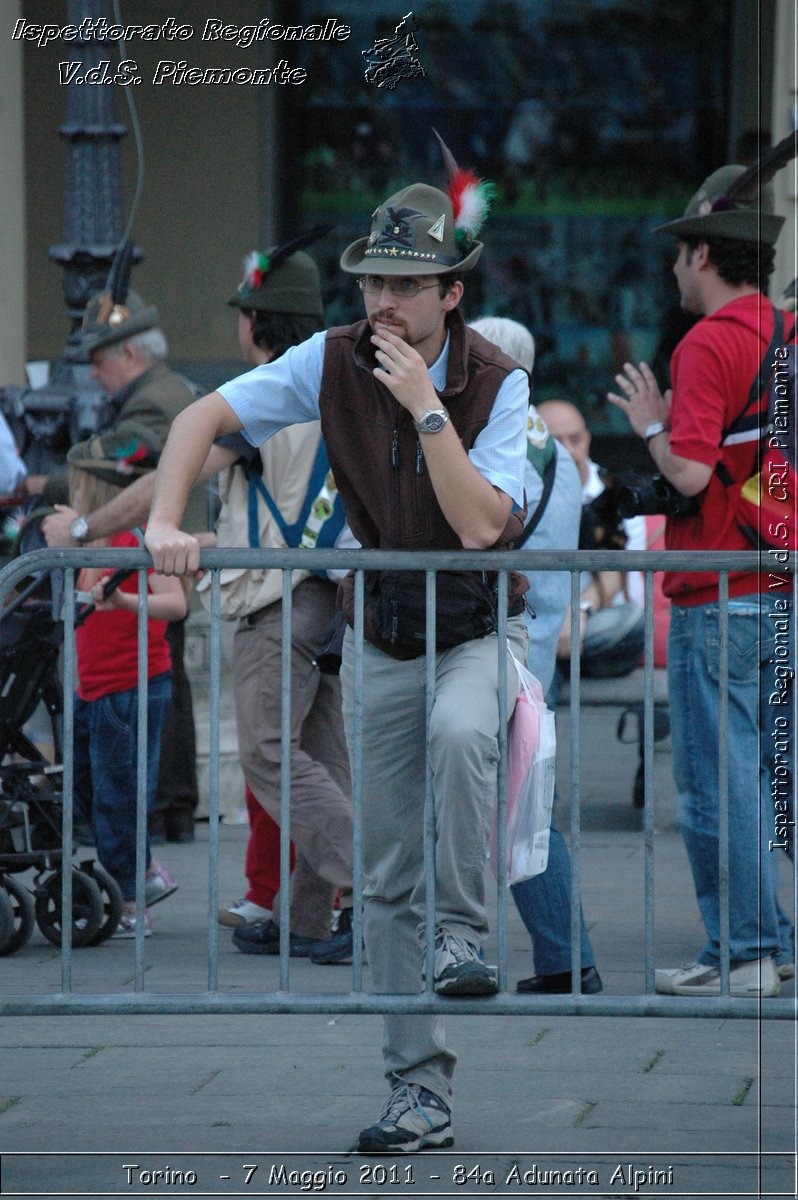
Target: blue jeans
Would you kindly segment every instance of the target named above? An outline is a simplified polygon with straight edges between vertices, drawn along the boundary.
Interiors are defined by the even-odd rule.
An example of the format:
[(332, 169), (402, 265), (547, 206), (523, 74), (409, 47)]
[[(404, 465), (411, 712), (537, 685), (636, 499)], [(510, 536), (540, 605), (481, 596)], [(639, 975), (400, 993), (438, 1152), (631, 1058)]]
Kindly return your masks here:
[[(777, 902), (778, 864), (774, 847), (774, 815), (767, 729), (767, 694), (773, 691), (771, 659), (773, 636), (769, 631), (769, 598), (752, 595), (729, 601), (728, 774), (729, 816), (729, 909), (730, 955), (732, 961), (748, 961), (774, 954), (779, 962), (793, 959), (792, 926)], [(668, 664), (674, 776), (677, 788), (679, 823), (691, 866), (698, 904), (708, 939), (698, 956), (700, 963), (718, 964), (720, 956), (719, 850), (719, 611), (717, 603), (690, 607), (673, 606), (668, 645)], [(789, 702), (779, 712), (790, 712)], [(790, 627), (796, 617), (790, 612)]]
[[(532, 939), (535, 970), (538, 974), (556, 974), (571, 971), (571, 873), (569, 853), (562, 835), (552, 820), (548, 863), (545, 871), (539, 875), (512, 886), (511, 891), (518, 911)], [(581, 944), (581, 968), (593, 966), (595, 962), (583, 915), (580, 908)]]
[[(74, 711), (74, 792), (75, 816), (91, 824), (100, 863), (119, 883), (124, 901), (135, 899), (138, 688), (112, 693), (93, 701), (85, 701), (76, 696)], [(161, 730), (171, 697), (171, 673), (166, 672), (149, 680), (147, 708), (147, 812), (151, 809), (158, 777)], [(150, 865), (150, 849), (147, 841), (146, 866)]]

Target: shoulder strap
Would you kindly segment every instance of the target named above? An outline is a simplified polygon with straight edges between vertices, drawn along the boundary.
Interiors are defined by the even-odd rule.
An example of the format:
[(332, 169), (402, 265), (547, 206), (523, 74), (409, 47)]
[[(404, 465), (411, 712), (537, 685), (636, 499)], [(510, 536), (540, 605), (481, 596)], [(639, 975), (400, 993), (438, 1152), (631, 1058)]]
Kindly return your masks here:
[(288, 526), (256, 467), (248, 468), (248, 515), (249, 545), (253, 548), (258, 547), (260, 543), (258, 524), (257, 500), (259, 495), (264, 501), (289, 548), (295, 548), (299, 545), (311, 508), (323, 485), (325, 477), (329, 469), (329, 462), (323, 438), (319, 445), (309, 480), (305, 500), (296, 522)]
[(546, 464), (542, 475), (543, 487), (541, 496), (534, 512), (524, 529), (523, 536), (516, 544), (515, 549), (522, 547), (528, 540), (539, 524), (544, 514), (554, 486), (557, 462), (556, 451)]
[(774, 319), (774, 328), (772, 337), (758, 371), (751, 385), (746, 403), (739, 414), (723, 432), (721, 441), (725, 441), (728, 436), (748, 426), (747, 414), (759, 401), (773, 371), (773, 363), (776, 349), (784, 343), (784, 326), (782, 313), (777, 307), (773, 305)]

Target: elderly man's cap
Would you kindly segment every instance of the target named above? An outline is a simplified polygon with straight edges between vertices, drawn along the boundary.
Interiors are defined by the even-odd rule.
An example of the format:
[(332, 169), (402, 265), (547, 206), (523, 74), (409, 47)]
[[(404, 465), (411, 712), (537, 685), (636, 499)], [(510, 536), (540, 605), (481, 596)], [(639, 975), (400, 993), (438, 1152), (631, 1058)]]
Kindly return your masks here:
[(393, 194), (372, 213), (370, 233), (350, 244), (341, 256), (340, 265), (343, 270), (355, 274), (420, 275), (471, 270), (476, 264), (484, 246), (476, 239), (489, 210), (495, 191), (494, 185), (478, 178), (473, 172), (461, 170), (437, 133), (449, 179), (447, 192), (423, 183), (414, 183)]
[(157, 327), (159, 316), (157, 307), (147, 306), (137, 293), (129, 290), (124, 303), (115, 303), (110, 290), (90, 298), (84, 313), (80, 345), (80, 350), (87, 353), (127, 340), (135, 335)]
[(256, 251), (250, 253), (244, 263), (244, 277), (235, 294), (228, 300), (228, 304), (236, 307), (278, 314), (321, 317), (323, 313), (319, 271), (315, 261), (302, 249), (325, 235), (333, 227), (319, 226), (263, 253)]

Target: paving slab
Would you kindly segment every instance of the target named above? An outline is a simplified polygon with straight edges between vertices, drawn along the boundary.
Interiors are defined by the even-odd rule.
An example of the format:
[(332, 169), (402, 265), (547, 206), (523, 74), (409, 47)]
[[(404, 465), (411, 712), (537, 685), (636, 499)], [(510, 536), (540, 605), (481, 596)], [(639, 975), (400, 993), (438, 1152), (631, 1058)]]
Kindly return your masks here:
[[(306, 1195), (301, 1171), (341, 1171), (347, 1183), (326, 1182), (325, 1194), (376, 1196), (501, 1195), (748, 1197), (795, 1194), (795, 1036), (790, 1023), (770, 1021), (540, 1015), (464, 1016), (447, 1017), (448, 1040), (457, 1053), (454, 1151), (376, 1165), (349, 1153), (357, 1130), (374, 1120), (387, 1093), (381, 1067), (381, 1018), (354, 1014), (0, 1016), (0, 1196)], [(582, 718), (583, 757), (591, 773), (583, 792), (582, 875), (586, 913), (607, 995), (638, 995), (644, 987), (643, 889), (644, 853), (640, 814), (630, 803), (637, 751), (613, 740), (617, 714), (606, 710)], [(195, 844), (159, 847), (157, 853), (179, 879), (179, 892), (154, 911), (156, 934), (146, 942), (144, 986), (156, 992), (202, 993), (208, 986), (208, 826), (200, 824)], [(692, 957), (702, 932), (684, 849), (677, 833), (668, 753), (657, 747), (654, 926), (658, 965), (673, 965)], [(38, 933), (19, 953), (0, 959), (0, 995), (57, 995), (61, 986), (60, 953)], [(133, 943), (108, 943), (73, 954), (72, 981), (75, 992), (113, 994), (131, 989), (136, 974)], [(278, 989), (279, 960), (239, 954), (219, 930), (219, 989), (236, 994)], [(219, 897), (227, 902), (242, 894), (245, 828), (224, 824), (220, 829)], [(291, 960), (291, 987), (302, 992), (348, 992), (352, 971)], [(533, 967), (527, 935), (511, 905), (508, 934), (510, 987)], [(139, 1161), (138, 1171), (197, 1171), (197, 1183), (127, 1181), (123, 1165)], [(515, 1164), (518, 1171), (559, 1172), (565, 1183), (506, 1181)], [(568, 829), (568, 781), (563, 772), (558, 817)], [(597, 1172), (598, 1183), (575, 1183), (579, 1170)], [(672, 1167), (672, 1182), (647, 1180)], [(791, 880), (782, 872), (785, 903), (789, 904)], [(455, 1182), (457, 1164), (475, 1173)], [(637, 1184), (628, 1164), (647, 1178)], [(258, 1168), (244, 1184), (248, 1162)], [(781, 995), (795, 996), (794, 982)]]

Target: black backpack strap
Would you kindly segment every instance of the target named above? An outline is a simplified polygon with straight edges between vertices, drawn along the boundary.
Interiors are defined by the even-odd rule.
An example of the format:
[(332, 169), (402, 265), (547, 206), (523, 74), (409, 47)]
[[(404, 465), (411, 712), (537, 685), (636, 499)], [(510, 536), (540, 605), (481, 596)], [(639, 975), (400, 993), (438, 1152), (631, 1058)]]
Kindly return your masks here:
[(539, 524), (543, 516), (553, 489), (556, 473), (557, 457), (556, 452), (546, 464), (542, 477), (543, 487), (540, 499), (532, 516), (524, 529), (523, 536), (516, 544), (515, 549), (522, 547), (528, 540)]
[(745, 406), (729, 427), (723, 431), (722, 440), (744, 427), (746, 416), (751, 408), (758, 403), (773, 371), (773, 363), (776, 350), (784, 344), (784, 328), (783, 315), (777, 307), (773, 305), (774, 319), (774, 328), (772, 337), (758, 371), (752, 383)]
[[(764, 417), (765, 423), (763, 427), (758, 415), (749, 412), (760, 399), (774, 370), (773, 366), (776, 350), (784, 344), (784, 324), (782, 312), (774, 305), (774, 328), (771, 340), (749, 392), (745, 406), (735, 420), (722, 432), (722, 443), (731, 434), (744, 431), (749, 428), (759, 428), (763, 438), (773, 418), (775, 397), (771, 388), (768, 400), (768, 407)], [(723, 485), (728, 488), (734, 484), (734, 480), (722, 461), (718, 461), (715, 468), (715, 473)], [(794, 324), (787, 341), (795, 339), (796, 325)]]

